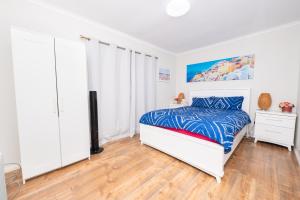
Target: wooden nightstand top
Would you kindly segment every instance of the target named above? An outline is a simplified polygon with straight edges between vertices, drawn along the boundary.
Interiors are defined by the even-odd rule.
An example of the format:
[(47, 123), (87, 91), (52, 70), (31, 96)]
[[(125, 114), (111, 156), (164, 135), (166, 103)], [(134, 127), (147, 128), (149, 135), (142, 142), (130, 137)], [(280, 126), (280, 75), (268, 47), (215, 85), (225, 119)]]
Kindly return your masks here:
[(260, 110), (256, 110), (256, 113), (260, 114), (269, 115), (284, 116), (293, 117), (297, 117), (297, 113), (294, 112), (290, 113), (278, 111), (271, 110), (269, 111)]

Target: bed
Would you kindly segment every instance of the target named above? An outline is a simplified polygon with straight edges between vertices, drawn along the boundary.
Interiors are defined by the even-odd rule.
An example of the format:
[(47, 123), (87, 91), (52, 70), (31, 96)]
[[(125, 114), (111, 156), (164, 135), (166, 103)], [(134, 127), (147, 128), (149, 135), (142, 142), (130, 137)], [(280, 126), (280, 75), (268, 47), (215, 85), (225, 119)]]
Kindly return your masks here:
[[(190, 135), (183, 134), (167, 129), (155, 126), (140, 123), (140, 136), (141, 144), (145, 144), (168, 154), (193, 166), (215, 177), (217, 182), (220, 183), (224, 173), (224, 166), (244, 136), (248, 134), (248, 125), (242, 128), (235, 136), (230, 147), (230, 151), (224, 154), (224, 146), (217, 143), (189, 136)], [(208, 97), (213, 96), (218, 97), (243, 96), (244, 98), (242, 106), (242, 110), (249, 114), (250, 104), (250, 89), (218, 89), (216, 90), (204, 90), (190, 91), (189, 96), (189, 103), (191, 103), (194, 97)]]

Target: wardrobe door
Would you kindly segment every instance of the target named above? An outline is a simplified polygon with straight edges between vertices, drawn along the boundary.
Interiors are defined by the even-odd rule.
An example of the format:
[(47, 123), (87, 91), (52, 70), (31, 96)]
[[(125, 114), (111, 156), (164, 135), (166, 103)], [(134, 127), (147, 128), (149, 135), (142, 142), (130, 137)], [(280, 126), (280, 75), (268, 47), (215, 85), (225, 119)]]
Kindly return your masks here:
[(60, 131), (61, 143), (62, 165), (64, 166), (83, 159), (90, 156), (89, 124), (88, 101), (87, 71), (85, 47), (81, 42), (70, 41), (56, 38), (55, 41), (56, 63), (57, 74), (58, 94), (59, 109)]
[(14, 71), (18, 125), (19, 138), (23, 178), (24, 180), (32, 177), (52, 170), (61, 167), (60, 146), (57, 103), (55, 67), (54, 44), (54, 38), (47, 36), (23, 31), (16, 29), (12, 29), (11, 34)]

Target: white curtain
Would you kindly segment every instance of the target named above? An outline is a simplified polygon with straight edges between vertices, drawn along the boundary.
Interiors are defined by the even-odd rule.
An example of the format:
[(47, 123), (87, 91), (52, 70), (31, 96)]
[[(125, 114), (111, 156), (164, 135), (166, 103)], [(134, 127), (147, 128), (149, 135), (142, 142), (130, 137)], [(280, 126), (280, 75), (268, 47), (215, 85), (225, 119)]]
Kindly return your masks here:
[(146, 101), (145, 78), (145, 59), (146, 59), (145, 55), (141, 54), (135, 54), (135, 66), (133, 66), (135, 69), (136, 75), (135, 73), (136, 83), (135, 87), (136, 89), (136, 95), (135, 100), (136, 98), (135, 105), (136, 110), (135, 113), (136, 118), (135, 125), (135, 129), (134, 133), (139, 132), (139, 120), (141, 117), (146, 111)]
[(117, 49), (117, 71), (118, 77), (115, 78), (119, 79), (115, 82), (118, 82), (117, 94), (119, 95), (117, 98), (118, 101), (116, 109), (117, 109), (117, 132), (122, 135), (127, 134), (129, 134), (130, 128), (130, 123), (131, 101), (131, 52), (128, 50)]
[(136, 132), (136, 119), (137, 121), (136, 114), (136, 83), (137, 85), (136, 76), (136, 57), (134, 52), (131, 52), (131, 74), (130, 79), (131, 77), (131, 95), (130, 99), (131, 103), (130, 115), (130, 136), (133, 137)]
[(130, 71), (131, 63), (131, 53), (128, 49), (123, 50), (114, 45), (107, 45), (96, 42), (98, 41), (91, 40), (86, 43), (87, 52), (89, 83), (89, 89), (97, 91), (98, 99), (98, 122), (100, 138), (101, 142), (103, 143), (117, 137), (122, 137), (122, 135), (129, 135), (130, 129), (131, 87), (131, 69)]
[(86, 45), (87, 62), (88, 74), (88, 83), (89, 91), (97, 91), (98, 93), (99, 87), (99, 81), (100, 75), (99, 77), (100, 71), (99, 65), (100, 63), (99, 49), (99, 45), (98, 41), (94, 40), (90, 40), (85, 43)]
[(135, 90), (136, 98), (136, 112), (136, 120), (135, 125), (136, 129), (135, 132), (139, 132), (139, 120), (144, 113), (155, 109), (156, 107), (156, 81), (157, 63), (157, 59), (143, 54), (135, 54), (135, 63), (131, 66), (135, 69), (136, 85), (136, 92)]
[(100, 141), (104, 143), (114, 138), (119, 138), (123, 136), (133, 135), (137, 132), (139, 132), (139, 120), (142, 114), (156, 108), (156, 77), (157, 59), (141, 54), (137, 54), (127, 49), (121, 49), (114, 45), (106, 45), (94, 40), (86, 41), (88, 63), (89, 89), (97, 91), (98, 97), (98, 116)]
[(145, 59), (145, 98), (146, 110), (147, 112), (155, 109), (156, 107), (156, 69), (157, 61), (155, 58), (148, 56), (146, 56)]

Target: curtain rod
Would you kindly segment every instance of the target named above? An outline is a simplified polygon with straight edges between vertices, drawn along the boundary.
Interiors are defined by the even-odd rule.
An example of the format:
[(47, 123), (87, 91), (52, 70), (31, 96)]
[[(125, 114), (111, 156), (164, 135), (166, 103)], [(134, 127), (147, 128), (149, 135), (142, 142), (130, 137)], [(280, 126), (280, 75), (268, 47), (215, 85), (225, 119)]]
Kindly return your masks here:
[[(80, 34), (80, 39), (83, 39), (89, 41), (91, 40), (91, 38), (81, 35)], [(98, 43), (109, 46), (110, 45), (112, 44), (105, 42), (99, 40)], [(125, 47), (117, 46), (117, 48), (122, 50), (126, 50), (126, 48)], [(144, 55), (148, 57), (153, 57), (156, 59), (158, 59), (158, 57), (155, 57), (154, 56), (147, 54)], [(141, 52), (135, 51), (133, 51), (137, 54), (143, 54)]]

